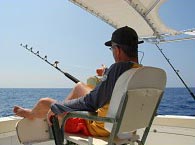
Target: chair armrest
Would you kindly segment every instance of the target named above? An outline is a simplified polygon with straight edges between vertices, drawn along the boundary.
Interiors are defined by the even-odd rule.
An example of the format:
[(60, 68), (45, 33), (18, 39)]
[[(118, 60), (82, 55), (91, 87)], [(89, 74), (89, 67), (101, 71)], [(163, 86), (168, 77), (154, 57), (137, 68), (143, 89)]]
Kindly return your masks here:
[(64, 124), (67, 119), (75, 117), (82, 118), (87, 120), (91, 120), (105, 122), (113, 123), (117, 121), (116, 120), (115, 118), (106, 117), (102, 117), (95, 115), (87, 113), (89, 112), (81, 111), (73, 111), (75, 112), (71, 112), (67, 113), (65, 117), (63, 118), (61, 128), (63, 128)]

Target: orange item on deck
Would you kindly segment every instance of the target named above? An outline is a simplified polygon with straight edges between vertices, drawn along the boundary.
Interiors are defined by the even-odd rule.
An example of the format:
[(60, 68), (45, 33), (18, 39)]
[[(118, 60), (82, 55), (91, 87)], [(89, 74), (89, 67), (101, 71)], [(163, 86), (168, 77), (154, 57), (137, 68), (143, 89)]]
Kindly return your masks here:
[(87, 127), (86, 121), (84, 119), (80, 118), (71, 118), (67, 119), (65, 126), (64, 131), (68, 133), (75, 133), (82, 134), (88, 136), (92, 136), (89, 131)]

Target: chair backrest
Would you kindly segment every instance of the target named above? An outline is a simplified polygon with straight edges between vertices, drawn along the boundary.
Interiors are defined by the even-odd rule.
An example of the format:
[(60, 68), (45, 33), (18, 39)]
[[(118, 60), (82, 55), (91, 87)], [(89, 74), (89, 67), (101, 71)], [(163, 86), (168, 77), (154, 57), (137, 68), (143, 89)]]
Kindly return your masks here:
[[(115, 85), (112, 95), (108, 112), (107, 117), (117, 118), (121, 121), (118, 130), (120, 132), (128, 132), (132, 131), (136, 129), (147, 127), (149, 124), (152, 116), (159, 101), (160, 96), (161, 97), (166, 84), (166, 74), (163, 70), (159, 68), (149, 67), (142, 67), (138, 68), (133, 68), (123, 73), (118, 79)], [(114, 124), (109, 123), (105, 123), (105, 128), (109, 131), (111, 132), (113, 125)]]

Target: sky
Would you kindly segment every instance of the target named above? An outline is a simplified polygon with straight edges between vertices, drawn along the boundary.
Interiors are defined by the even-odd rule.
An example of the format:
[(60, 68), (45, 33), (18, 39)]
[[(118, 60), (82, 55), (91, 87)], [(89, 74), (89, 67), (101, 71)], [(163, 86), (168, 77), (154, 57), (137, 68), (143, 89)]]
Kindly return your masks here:
[[(0, 0), (0, 84), (0, 88), (66, 88), (73, 87), (74, 83), (67, 78), (62, 74), (20, 46), (20, 44), (28, 44), (29, 47), (33, 47), (33, 51), (39, 51), (41, 56), (47, 55), (49, 62), (59, 61), (60, 62), (58, 66), (64, 71), (69, 73), (85, 83), (87, 77), (95, 75), (95, 70), (103, 64), (109, 67), (114, 61), (111, 52), (104, 46), (104, 42), (110, 39), (112, 33), (115, 29), (109, 25), (70, 2), (66, 0)], [(194, 63), (195, 53), (195, 40), (191, 40), (191, 41), (179, 42), (160, 45), (166, 55), (189, 87), (195, 87), (195, 67)], [(194, 8), (195, 4), (195, 0), (182, 1), (184, 0), (169, 0), (161, 8), (159, 12), (159, 16), (166, 25), (177, 30), (184, 30), (192, 28), (195, 28)], [(185, 87), (181, 82), (155, 46), (152, 44), (145, 43), (139, 46), (139, 50), (144, 52), (143, 65), (159, 67), (164, 69), (167, 74), (167, 87)]]

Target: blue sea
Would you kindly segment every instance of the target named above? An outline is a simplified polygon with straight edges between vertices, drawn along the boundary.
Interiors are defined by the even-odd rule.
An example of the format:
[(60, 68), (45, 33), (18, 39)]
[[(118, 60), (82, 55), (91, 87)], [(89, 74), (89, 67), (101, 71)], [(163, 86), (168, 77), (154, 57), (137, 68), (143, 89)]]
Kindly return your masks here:
[[(37, 101), (41, 98), (46, 97), (50, 97), (56, 99), (60, 101), (63, 101), (64, 99), (71, 90), (70, 88), (52, 88), (45, 89), (35, 88), (0, 88), (0, 117), (11, 116), (9, 115), (14, 115), (12, 111), (14, 105), (18, 105), (27, 108), (32, 108)], [(158, 114), (167, 115), (180, 115), (195, 116), (195, 100), (194, 100), (186, 89), (187, 88), (166, 88), (163, 98), (158, 109)], [(195, 88), (191, 88), (194, 94), (195, 92)]]

